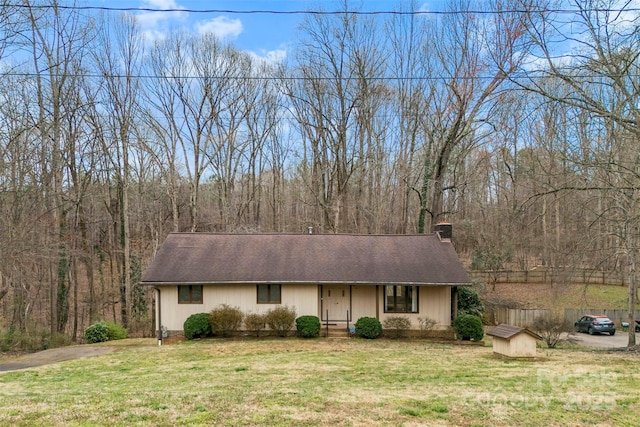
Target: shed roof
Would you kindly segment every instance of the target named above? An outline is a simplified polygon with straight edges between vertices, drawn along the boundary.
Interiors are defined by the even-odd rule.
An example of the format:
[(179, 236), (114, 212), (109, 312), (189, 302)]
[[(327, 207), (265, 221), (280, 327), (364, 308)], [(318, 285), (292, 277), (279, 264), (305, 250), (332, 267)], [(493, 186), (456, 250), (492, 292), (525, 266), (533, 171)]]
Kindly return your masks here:
[(154, 259), (143, 275), (142, 283), (147, 285), (238, 283), (318, 283), (452, 285), (468, 285), (471, 281), (449, 239), (440, 239), (439, 234), (401, 235), (291, 234), (229, 234), (207, 233), (172, 233), (165, 240)]
[(521, 333), (525, 333), (532, 336), (536, 339), (541, 340), (542, 338), (537, 334), (525, 328), (520, 327), (511, 325), (504, 324), (500, 324), (487, 332), (487, 335), (493, 336), (505, 339), (510, 339), (517, 335)]

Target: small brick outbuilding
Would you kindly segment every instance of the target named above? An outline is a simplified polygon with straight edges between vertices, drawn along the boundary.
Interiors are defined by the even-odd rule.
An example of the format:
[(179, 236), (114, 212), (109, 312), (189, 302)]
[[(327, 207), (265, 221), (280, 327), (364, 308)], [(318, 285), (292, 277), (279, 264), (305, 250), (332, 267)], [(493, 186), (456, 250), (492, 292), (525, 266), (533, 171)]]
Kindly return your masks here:
[(492, 329), (487, 332), (488, 335), (493, 337), (493, 349), (495, 354), (513, 358), (532, 358), (536, 356), (536, 341), (543, 339), (539, 335), (525, 328), (511, 325), (501, 324)]

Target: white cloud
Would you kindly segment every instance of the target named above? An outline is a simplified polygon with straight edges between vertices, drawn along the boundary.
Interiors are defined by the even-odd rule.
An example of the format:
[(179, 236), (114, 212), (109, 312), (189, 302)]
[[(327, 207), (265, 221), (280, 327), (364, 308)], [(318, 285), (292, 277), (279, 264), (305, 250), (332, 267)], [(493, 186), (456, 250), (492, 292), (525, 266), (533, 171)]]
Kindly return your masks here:
[[(188, 12), (179, 12), (143, 11), (135, 15), (137, 20), (140, 25), (143, 32), (148, 40), (152, 40), (165, 38), (168, 31), (168, 27), (173, 21), (183, 22), (187, 20)], [(176, 0), (141, 0), (140, 8), (147, 8), (165, 10), (173, 9), (181, 10), (185, 8), (177, 4)]]
[(176, 0), (142, 0), (143, 5), (147, 6), (150, 8), (154, 8), (166, 10), (169, 9), (176, 9), (180, 8), (175, 1)]
[(283, 49), (278, 49), (269, 51), (263, 50), (258, 52), (250, 51), (246, 52), (255, 60), (261, 62), (265, 62), (271, 64), (276, 64), (281, 63), (285, 60), (287, 51)]
[(241, 20), (237, 19), (232, 19), (225, 16), (220, 16), (209, 20), (196, 23), (195, 26), (196, 31), (200, 34), (205, 34), (210, 33), (221, 39), (235, 39), (243, 32), (243, 26)]

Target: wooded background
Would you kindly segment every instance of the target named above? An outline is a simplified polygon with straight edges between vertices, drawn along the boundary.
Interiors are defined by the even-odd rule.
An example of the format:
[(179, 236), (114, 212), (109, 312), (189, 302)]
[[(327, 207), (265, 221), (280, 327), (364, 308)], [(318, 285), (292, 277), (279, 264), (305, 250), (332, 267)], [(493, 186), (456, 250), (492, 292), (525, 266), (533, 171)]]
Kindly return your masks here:
[(178, 31), (154, 41), (146, 39), (133, 14), (115, 10), (99, 11), (48, 1), (15, 1), (0, 10), (0, 328), (80, 337), (91, 321), (113, 319), (138, 334), (151, 330), (151, 293), (138, 285), (142, 272), (169, 231), (305, 233), (310, 226), (318, 233), (424, 233), (439, 221), (453, 222), (455, 247), (471, 269), (578, 267), (624, 274), (635, 295), (640, 181), (640, 95), (638, 11), (625, 2), (597, 0), (563, 2), (524, 0), (451, 1), (443, 14), (420, 11), (417, 3), (399, 3), (391, 13), (369, 15), (350, 2), (335, 3), (305, 15), (297, 42), (283, 62), (267, 61), (212, 36)]

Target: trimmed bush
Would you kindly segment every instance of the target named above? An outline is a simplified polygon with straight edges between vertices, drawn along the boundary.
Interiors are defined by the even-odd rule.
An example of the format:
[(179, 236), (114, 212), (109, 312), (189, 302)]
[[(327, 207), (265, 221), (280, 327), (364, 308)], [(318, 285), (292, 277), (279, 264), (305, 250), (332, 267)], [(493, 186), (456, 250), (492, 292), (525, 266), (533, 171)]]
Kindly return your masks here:
[(220, 335), (224, 337), (228, 337), (240, 330), (244, 317), (244, 315), (238, 307), (233, 307), (226, 304), (221, 304), (219, 307), (211, 311), (209, 315), (209, 320), (212, 333), (216, 335)]
[(465, 340), (472, 340), (479, 341), (484, 337), (484, 332), (481, 319), (479, 317), (468, 314), (459, 314), (454, 321), (454, 327), (458, 339)]
[(185, 337), (190, 340), (195, 338), (206, 337), (211, 335), (211, 328), (209, 320), (209, 313), (197, 313), (188, 317), (184, 323), (183, 328)]
[(127, 338), (129, 332), (124, 327), (116, 323), (112, 322), (104, 322), (107, 328), (108, 340), (118, 340)]
[(385, 319), (383, 325), (385, 332), (385, 337), (388, 333), (388, 335), (393, 338), (398, 338), (406, 336), (406, 331), (411, 328), (411, 323), (409, 318), (401, 316), (393, 316)]
[(85, 338), (89, 344), (96, 343), (105, 342), (109, 340), (109, 330), (105, 322), (96, 322), (86, 328), (85, 333)]
[(259, 338), (261, 331), (265, 330), (267, 325), (266, 315), (257, 313), (250, 313), (245, 316), (244, 323), (246, 330), (254, 333)]
[(276, 332), (278, 336), (284, 337), (288, 335), (288, 333), (294, 326), (296, 315), (295, 309), (285, 306), (271, 309), (267, 312), (266, 317), (267, 323), (270, 329)]
[(382, 326), (379, 320), (375, 318), (369, 317), (362, 317), (357, 320), (355, 324), (355, 332), (357, 336), (368, 339), (373, 339), (377, 338), (381, 335), (382, 331)]
[(301, 316), (296, 319), (296, 327), (298, 334), (302, 337), (306, 338), (310, 338), (319, 336), (321, 326), (319, 318), (317, 316), (308, 315), (304, 316)]

